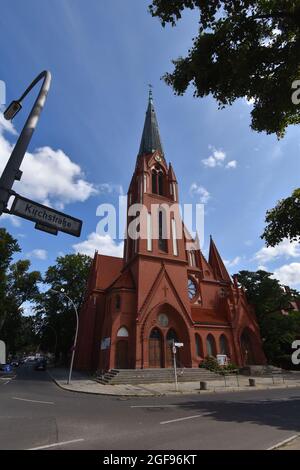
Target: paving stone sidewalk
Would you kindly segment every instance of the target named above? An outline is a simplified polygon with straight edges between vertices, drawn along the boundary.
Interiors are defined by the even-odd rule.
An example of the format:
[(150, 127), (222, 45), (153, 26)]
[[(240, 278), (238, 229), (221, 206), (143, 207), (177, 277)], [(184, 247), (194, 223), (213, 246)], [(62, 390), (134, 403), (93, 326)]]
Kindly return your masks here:
[(268, 389), (300, 387), (300, 374), (294, 374), (291, 378), (283, 380), (281, 377), (255, 377), (256, 381), (256, 387), (249, 387), (249, 377), (239, 376), (238, 380), (234, 377), (226, 377), (226, 386), (223, 378), (219, 380), (215, 380), (208, 382), (208, 390), (200, 390), (200, 382), (184, 382), (178, 384), (178, 391), (175, 391), (175, 383), (162, 383), (133, 385), (129, 384), (111, 385), (102, 385), (89, 375), (75, 371), (73, 372), (71, 383), (67, 384), (68, 373), (68, 369), (62, 369), (54, 368), (47, 370), (49, 374), (59, 387), (71, 391), (84, 393), (123, 396), (152, 396), (192, 394), (205, 394), (221, 392), (232, 392)]

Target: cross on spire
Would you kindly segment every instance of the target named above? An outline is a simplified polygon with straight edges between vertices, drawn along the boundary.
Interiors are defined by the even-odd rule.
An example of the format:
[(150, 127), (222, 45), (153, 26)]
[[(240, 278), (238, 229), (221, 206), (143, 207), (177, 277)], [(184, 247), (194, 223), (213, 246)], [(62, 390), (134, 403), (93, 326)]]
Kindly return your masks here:
[(152, 84), (148, 84), (149, 90), (149, 100), (150, 102), (153, 98), (153, 96), (152, 92), (153, 86)]

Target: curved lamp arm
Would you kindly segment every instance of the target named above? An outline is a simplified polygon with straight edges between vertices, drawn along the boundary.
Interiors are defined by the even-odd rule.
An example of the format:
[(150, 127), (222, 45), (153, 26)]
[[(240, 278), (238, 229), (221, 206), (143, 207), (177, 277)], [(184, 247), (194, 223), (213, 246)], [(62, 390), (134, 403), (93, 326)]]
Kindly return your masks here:
[(15, 180), (20, 180), (22, 175), (20, 167), (36, 126), (41, 112), (44, 106), (51, 81), (51, 73), (48, 71), (43, 71), (36, 77), (22, 95), (19, 100), (12, 102), (8, 107), (4, 113), (4, 117), (8, 120), (12, 120), (22, 107), (22, 101), (37, 83), (43, 79), (43, 82), (41, 88), (23, 128), (16, 143), (0, 179), (0, 215), (6, 210), (7, 204), (12, 193), (12, 187)]

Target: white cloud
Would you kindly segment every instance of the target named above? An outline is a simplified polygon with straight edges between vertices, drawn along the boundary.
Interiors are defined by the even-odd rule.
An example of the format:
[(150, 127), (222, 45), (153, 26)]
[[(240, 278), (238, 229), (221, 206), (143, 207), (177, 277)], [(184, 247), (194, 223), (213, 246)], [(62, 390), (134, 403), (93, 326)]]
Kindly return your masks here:
[(238, 256), (236, 257), (232, 260), (224, 260), (224, 263), (228, 268), (236, 266), (240, 263), (241, 259), (241, 258), (242, 257)]
[(263, 265), (259, 265), (257, 268), (257, 270), (265, 271), (268, 272), (269, 271), (267, 267)]
[(43, 249), (35, 249), (33, 250), (27, 254), (27, 257), (34, 258), (42, 260), (46, 260), (47, 258), (47, 251)]
[[(209, 146), (209, 148), (212, 152), (212, 154), (207, 158), (202, 160), (203, 165), (209, 168), (222, 167), (224, 167), (226, 158), (226, 154), (223, 150), (214, 148), (213, 146)], [(236, 168), (237, 164), (237, 160), (233, 160), (228, 162), (225, 168), (231, 169), (232, 168)]]
[(0, 216), (0, 221), (6, 219), (14, 226), (16, 227), (20, 227), (21, 226), (21, 222), (19, 218), (13, 215), (8, 214), (4, 213)]
[(210, 198), (210, 193), (202, 186), (197, 185), (197, 183), (192, 183), (192, 184), (189, 191), (191, 196), (199, 196), (199, 199), (202, 204), (203, 204), (207, 203)]
[[(78, 201), (83, 202), (97, 192), (96, 188), (86, 180), (80, 166), (76, 164), (60, 149), (55, 150), (48, 146), (35, 149), (32, 153), (28, 152), (25, 156), (21, 168), (23, 175), (21, 181), (14, 184), (14, 189), (22, 195), (44, 203), (52, 204), (57, 208), (62, 209), (65, 204)], [(1, 173), (11, 153), (13, 146), (7, 139), (4, 134), (7, 133), (16, 134), (15, 130), (11, 123), (4, 120), (2, 116), (0, 119), (0, 173)]]
[(226, 166), (227, 169), (234, 168), (238, 167), (237, 166), (237, 161), (235, 160), (231, 160), (233, 161), (229, 161)]
[(286, 258), (295, 258), (300, 257), (300, 246), (299, 242), (295, 241), (291, 242), (287, 239), (284, 239), (281, 243), (274, 247), (262, 247), (259, 251), (255, 253), (254, 258), (256, 260), (260, 263), (266, 263), (274, 260), (282, 256)]
[(112, 239), (110, 235), (100, 235), (94, 232), (92, 232), (85, 241), (74, 244), (73, 247), (76, 252), (87, 255), (93, 257), (96, 250), (100, 253), (99, 254), (121, 257), (123, 256), (123, 242), (118, 244)]
[(300, 288), (300, 263), (298, 263), (294, 262), (294, 263), (284, 265), (274, 271), (273, 277), (279, 280), (281, 284), (291, 286), (297, 286), (297, 284)]
[(123, 186), (121, 185), (110, 183), (102, 183), (97, 186), (97, 190), (98, 189), (100, 194), (110, 194), (115, 193), (120, 195), (124, 195), (124, 193)]

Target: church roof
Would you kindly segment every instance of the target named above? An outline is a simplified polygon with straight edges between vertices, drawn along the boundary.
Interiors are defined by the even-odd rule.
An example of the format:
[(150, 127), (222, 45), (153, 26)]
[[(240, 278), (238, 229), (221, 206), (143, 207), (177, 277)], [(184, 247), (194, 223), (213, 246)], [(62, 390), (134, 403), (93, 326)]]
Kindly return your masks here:
[(96, 288), (101, 289), (105, 289), (111, 285), (116, 279), (120, 275), (123, 265), (123, 258), (97, 254), (97, 271)]
[(121, 288), (134, 289), (135, 287), (132, 276), (130, 270), (127, 269), (126, 271), (122, 272), (118, 278), (116, 280), (110, 287), (117, 288)]
[(148, 107), (146, 113), (146, 115), (143, 132), (141, 141), (138, 155), (148, 154), (152, 154), (153, 152), (157, 150), (163, 155), (163, 149), (160, 136), (158, 124), (153, 102), (152, 93), (150, 89), (149, 96)]
[(215, 275), (218, 279), (223, 281), (230, 282), (231, 284), (231, 279), (226, 268), (220, 255), (212, 238), (212, 236), (210, 240), (209, 259), (209, 265), (213, 268)]

